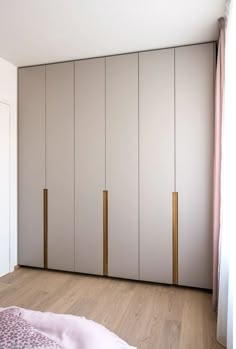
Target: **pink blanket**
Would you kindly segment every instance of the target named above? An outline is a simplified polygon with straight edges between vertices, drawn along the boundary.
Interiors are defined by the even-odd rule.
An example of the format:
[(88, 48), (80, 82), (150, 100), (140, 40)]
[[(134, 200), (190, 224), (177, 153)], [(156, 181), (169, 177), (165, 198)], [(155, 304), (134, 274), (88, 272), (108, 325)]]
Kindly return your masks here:
[[(37, 311), (33, 311), (17, 307), (21, 313), (21, 317), (31, 324), (35, 329), (54, 340), (64, 348), (69, 349), (135, 349), (135, 347), (131, 347), (124, 341), (104, 327), (91, 320), (85, 319), (87, 318), (70, 315), (57, 314)], [(7, 308), (0, 308), (1, 311)]]

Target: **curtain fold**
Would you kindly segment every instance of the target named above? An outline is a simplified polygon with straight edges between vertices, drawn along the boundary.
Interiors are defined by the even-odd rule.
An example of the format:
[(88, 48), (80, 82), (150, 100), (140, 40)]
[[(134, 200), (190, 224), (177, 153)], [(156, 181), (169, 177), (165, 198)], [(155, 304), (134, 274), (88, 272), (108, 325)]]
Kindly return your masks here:
[[(233, 298), (235, 289), (236, 275), (235, 264), (236, 224), (236, 211), (235, 207), (236, 193), (236, 122), (236, 96), (235, 92), (236, 80), (236, 43), (235, 39), (236, 35), (236, 6), (234, 1), (231, 0), (227, 17), (225, 37), (225, 81), (222, 98), (222, 125), (221, 152), (222, 156), (221, 160), (220, 203), (220, 226), (219, 255), (218, 259), (219, 267), (219, 281), (218, 288), (217, 321), (217, 340), (229, 349), (235, 348), (233, 342)], [(223, 32), (224, 25), (221, 21), (221, 35)]]
[(220, 231), (221, 187), (221, 165), (222, 133), (222, 125), (223, 103), (224, 86), (225, 70), (225, 23), (224, 18), (219, 18), (219, 28), (220, 30), (218, 46), (216, 73), (215, 94), (215, 129), (214, 162), (214, 186), (213, 191), (214, 195), (213, 202), (213, 306), (214, 310), (217, 310), (218, 299), (219, 279), (219, 247)]

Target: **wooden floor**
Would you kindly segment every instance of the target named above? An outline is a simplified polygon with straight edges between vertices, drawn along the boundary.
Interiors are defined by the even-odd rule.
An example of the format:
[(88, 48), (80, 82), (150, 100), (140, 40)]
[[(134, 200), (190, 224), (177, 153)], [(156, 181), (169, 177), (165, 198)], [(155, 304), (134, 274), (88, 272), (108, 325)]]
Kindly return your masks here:
[(29, 309), (81, 315), (98, 322), (102, 324), (120, 336), (130, 344), (136, 346), (140, 349), (201, 349), (224, 348), (215, 340), (216, 324), (216, 318), (211, 307), (211, 294), (204, 291), (184, 288), (106, 278), (27, 268), (21, 268), (12, 273), (0, 278), (0, 307), (15, 305)]

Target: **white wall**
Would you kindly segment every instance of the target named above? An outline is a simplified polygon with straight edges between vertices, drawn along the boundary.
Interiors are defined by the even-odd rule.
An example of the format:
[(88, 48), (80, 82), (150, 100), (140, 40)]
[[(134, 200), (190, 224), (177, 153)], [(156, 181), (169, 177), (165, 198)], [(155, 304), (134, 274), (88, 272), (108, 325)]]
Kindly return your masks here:
[(6, 102), (10, 104), (10, 119), (10, 138), (11, 136), (10, 153), (11, 158), (10, 161), (10, 270), (13, 271), (15, 265), (17, 265), (17, 67), (1, 58), (0, 59), (0, 100)]

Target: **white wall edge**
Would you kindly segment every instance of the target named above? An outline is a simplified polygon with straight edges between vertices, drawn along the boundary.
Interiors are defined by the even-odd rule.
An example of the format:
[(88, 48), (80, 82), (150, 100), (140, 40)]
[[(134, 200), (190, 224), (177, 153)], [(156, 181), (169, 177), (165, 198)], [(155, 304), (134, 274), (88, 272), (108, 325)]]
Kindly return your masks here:
[[(14, 268), (17, 263), (16, 258), (14, 251), (16, 251), (17, 245), (16, 246), (17, 238), (17, 231), (16, 227), (17, 215), (17, 147), (14, 146), (14, 129), (12, 124), (14, 121), (12, 117), (12, 105), (10, 101), (0, 96), (0, 102), (9, 106), (10, 124), (10, 189), (9, 187), (10, 192), (9, 196), (10, 208), (9, 217), (10, 215), (9, 248), (9, 271), (12, 272), (14, 271)], [(16, 171), (13, 170), (15, 166)]]

